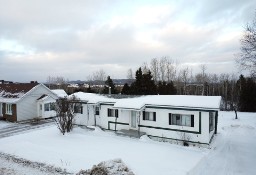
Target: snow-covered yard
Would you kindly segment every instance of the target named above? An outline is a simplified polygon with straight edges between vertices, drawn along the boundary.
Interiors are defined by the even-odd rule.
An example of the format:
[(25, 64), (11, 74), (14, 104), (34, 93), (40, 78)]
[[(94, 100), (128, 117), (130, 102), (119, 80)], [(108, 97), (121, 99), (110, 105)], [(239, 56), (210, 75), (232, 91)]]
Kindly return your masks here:
[(70, 172), (76, 173), (81, 169), (88, 169), (102, 161), (119, 158), (121, 158), (124, 162), (136, 175), (175, 174), (231, 174), (255, 174), (254, 163), (256, 160), (256, 152), (255, 148), (256, 142), (256, 135), (255, 131), (256, 125), (256, 113), (239, 113), (239, 119), (234, 121), (234, 113), (221, 112), (219, 118), (218, 134), (215, 138), (212, 145), (212, 149), (193, 147), (184, 147), (177, 145), (152, 141), (145, 137), (138, 139), (133, 139), (125, 137), (116, 136), (111, 132), (104, 132), (96, 128), (95, 131), (86, 130), (79, 128), (75, 128), (73, 132), (64, 136), (61, 135), (55, 126), (50, 126), (46, 128), (23, 134), (0, 139), (0, 152), (11, 154), (34, 161), (42, 162), (60, 167), (65, 168)]

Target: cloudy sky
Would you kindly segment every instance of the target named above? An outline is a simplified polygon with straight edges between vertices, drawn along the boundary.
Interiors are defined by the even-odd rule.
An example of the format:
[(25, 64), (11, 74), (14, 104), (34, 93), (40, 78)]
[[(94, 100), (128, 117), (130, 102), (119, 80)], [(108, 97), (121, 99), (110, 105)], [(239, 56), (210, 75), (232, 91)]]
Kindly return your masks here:
[(166, 0), (129, 0), (125, 1), (119, 0), (0, 0), (0, 79), (23, 82), (32, 80), (45, 81), (47, 76), (63, 76), (71, 80), (85, 80), (90, 74), (101, 69), (113, 78), (126, 78), (128, 69), (131, 68), (135, 71), (144, 61), (149, 63), (152, 58), (166, 56), (176, 60), (181, 66), (188, 66), (192, 68), (194, 73), (199, 72), (201, 64), (206, 64), (208, 73), (238, 73), (234, 62), (235, 54), (239, 52), (239, 41), (246, 23), (252, 21), (256, 8), (255, 0)]

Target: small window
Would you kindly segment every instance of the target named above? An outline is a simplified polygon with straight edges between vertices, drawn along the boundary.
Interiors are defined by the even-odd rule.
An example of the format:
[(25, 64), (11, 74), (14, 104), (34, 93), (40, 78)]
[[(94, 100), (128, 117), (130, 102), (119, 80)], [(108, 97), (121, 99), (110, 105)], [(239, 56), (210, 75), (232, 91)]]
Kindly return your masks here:
[(194, 127), (194, 115), (190, 115), (178, 114), (173, 114), (169, 113), (169, 124), (171, 125), (186, 126), (190, 127)]
[[(50, 111), (55, 110), (55, 103), (48, 103), (44, 104), (44, 111)], [(41, 110), (41, 105), (40, 108)]]
[(12, 115), (12, 104), (6, 104), (6, 114)]
[(156, 121), (156, 112), (151, 112), (143, 111), (143, 120)]
[(109, 109), (108, 107), (108, 117), (118, 117), (118, 109)]
[(95, 115), (99, 115), (99, 106), (96, 106), (95, 109)]
[(50, 103), (46, 103), (45, 105), (44, 103), (44, 111), (50, 111)]
[(74, 108), (74, 113), (78, 113), (83, 114), (83, 108), (81, 103), (75, 103)]
[(210, 132), (214, 130), (214, 112), (209, 112), (209, 130)]

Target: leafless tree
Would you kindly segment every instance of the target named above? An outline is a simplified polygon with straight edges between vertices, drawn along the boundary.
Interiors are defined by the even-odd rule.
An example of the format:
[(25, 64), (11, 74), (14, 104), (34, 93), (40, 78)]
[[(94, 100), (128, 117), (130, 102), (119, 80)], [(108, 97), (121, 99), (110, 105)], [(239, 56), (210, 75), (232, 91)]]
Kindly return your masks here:
[(150, 65), (150, 69), (154, 80), (156, 83), (159, 79), (159, 62), (157, 58), (152, 58), (154, 59), (151, 59)]
[(134, 79), (133, 74), (133, 72), (131, 68), (129, 70), (128, 68), (127, 75), (127, 79)]
[(54, 88), (60, 88), (65, 89), (66, 85), (68, 81), (67, 79), (65, 80), (66, 79), (62, 76), (48, 76), (46, 82), (48, 84), (49, 88), (53, 87)]
[(180, 75), (179, 75), (181, 82), (182, 80), (183, 86), (183, 95), (186, 95), (186, 87), (188, 82), (189, 76), (189, 68), (187, 67), (185, 68), (180, 71)]
[(144, 62), (141, 67), (142, 68), (142, 72), (143, 74), (147, 74), (149, 70), (147, 62)]
[(167, 57), (162, 57), (159, 62), (159, 69), (160, 79), (161, 81), (165, 81), (166, 77), (167, 67), (167, 61), (168, 63)]
[(173, 60), (169, 58), (168, 60), (167, 58), (166, 67), (166, 81), (169, 82), (174, 80), (176, 75), (177, 69), (177, 64), (175, 64)]
[(241, 47), (240, 49), (241, 51), (236, 61), (240, 65), (241, 69), (245, 70), (249, 70), (252, 76), (255, 77), (256, 75), (256, 13), (255, 11), (254, 21), (253, 19), (252, 23), (248, 23), (245, 28), (244, 34), (241, 40), (240, 39)]
[(55, 122), (58, 128), (63, 135), (67, 132), (70, 132), (73, 128), (73, 122), (75, 115), (74, 111), (74, 107), (76, 99), (74, 96), (71, 98), (66, 98), (68, 97), (58, 99), (56, 102), (55, 107), (56, 113)]
[(94, 72), (93, 72), (92, 76), (92, 80), (93, 80), (96, 81), (94, 80), (99, 81), (106, 81), (107, 75), (106, 77), (106, 72), (102, 69), (99, 70)]

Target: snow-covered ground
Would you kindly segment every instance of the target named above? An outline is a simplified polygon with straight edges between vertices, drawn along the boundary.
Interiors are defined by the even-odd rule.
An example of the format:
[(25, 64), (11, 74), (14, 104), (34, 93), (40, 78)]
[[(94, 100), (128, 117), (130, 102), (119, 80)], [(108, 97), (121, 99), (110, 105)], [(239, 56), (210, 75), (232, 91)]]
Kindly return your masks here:
[(256, 163), (256, 113), (238, 113), (238, 119), (234, 119), (236, 114), (233, 112), (221, 112), (219, 118), (218, 133), (214, 140), (212, 145), (212, 149), (208, 155), (195, 167), (191, 174), (200, 175), (221, 175), (236, 175), (241, 174), (252, 175), (256, 174), (255, 161)]
[(77, 173), (81, 169), (88, 169), (102, 161), (120, 158), (136, 175), (156, 175), (169, 174), (182, 175), (189, 174), (193, 175), (198, 174), (256, 174), (253, 166), (256, 160), (256, 151), (255, 147), (256, 143), (256, 113), (239, 113), (239, 120), (234, 120), (234, 113), (224, 112), (220, 112), (218, 130), (218, 135), (213, 139), (212, 149), (193, 147), (185, 147), (166, 143), (156, 142), (144, 137), (140, 139), (133, 139), (120, 136), (116, 136), (111, 132), (104, 132), (97, 128), (93, 131), (83, 129), (79, 128), (75, 128), (73, 132), (64, 136), (60, 134), (55, 126), (49, 126), (43, 129), (19, 135), (12, 136), (7, 138), (0, 139), (0, 152), (11, 154), (33, 161), (42, 162), (64, 168), (69, 172)]

